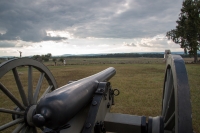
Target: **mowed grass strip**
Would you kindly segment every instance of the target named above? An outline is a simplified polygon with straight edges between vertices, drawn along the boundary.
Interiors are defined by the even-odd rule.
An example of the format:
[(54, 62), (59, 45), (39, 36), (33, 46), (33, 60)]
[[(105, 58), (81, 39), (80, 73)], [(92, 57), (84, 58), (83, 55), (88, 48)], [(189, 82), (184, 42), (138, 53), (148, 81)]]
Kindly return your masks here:
[[(165, 75), (165, 64), (163, 63), (163, 59), (153, 59), (149, 58), (144, 60), (140, 60), (137, 58), (127, 58), (126, 57), (124, 61), (123, 58), (117, 59), (107, 59), (100, 58), (102, 59), (94, 59), (86, 60), (78, 59), (72, 63), (74, 64), (63, 66), (48, 66), (55, 78), (59, 87), (60, 87), (66, 84), (70, 81), (81, 79), (101, 71), (109, 67), (114, 67), (117, 72), (115, 76), (110, 80), (112, 88), (116, 88), (120, 90), (120, 95), (115, 98), (115, 104), (116, 105), (112, 106), (111, 112), (130, 114), (134, 115), (155, 116), (159, 116), (161, 113), (162, 98), (164, 77)], [(200, 83), (198, 80), (200, 76), (199, 65), (191, 64), (186, 64), (189, 80), (191, 91), (191, 96), (193, 116), (193, 128), (196, 133), (200, 133), (200, 100), (199, 96), (200, 92)], [(0, 80), (2, 82), (11, 89), (16, 89), (15, 84), (11, 81), (12, 73), (4, 78)], [(6, 104), (6, 107), (13, 108), (13, 104), (8, 104), (9, 100), (5, 100), (1, 91), (1, 100), (0, 107), (4, 107)], [(0, 120), (10, 119), (11, 116), (2, 115), (0, 114)], [(22, 70), (24, 75), (26, 75), (26, 70)], [(17, 91), (13, 90), (11, 91), (15, 93)], [(82, 63), (78, 62), (78, 61), (82, 60)], [(24, 80), (28, 76), (25, 76)], [(38, 79), (36, 75), (36, 81)], [(27, 84), (24, 85), (27, 86)]]

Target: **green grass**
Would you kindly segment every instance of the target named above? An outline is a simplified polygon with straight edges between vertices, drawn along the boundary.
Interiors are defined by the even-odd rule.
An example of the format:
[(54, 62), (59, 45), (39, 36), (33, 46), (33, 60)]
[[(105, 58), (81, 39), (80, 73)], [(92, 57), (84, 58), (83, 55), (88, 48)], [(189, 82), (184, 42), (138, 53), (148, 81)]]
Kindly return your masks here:
[[(161, 113), (162, 91), (164, 79), (165, 71), (165, 64), (163, 63), (163, 59), (141, 58), (98, 58), (85, 59), (81, 59), (69, 60), (65, 60), (69, 63), (65, 67), (61, 64), (57, 66), (52, 66), (51, 62), (45, 63), (49, 68), (53, 74), (56, 80), (59, 87), (65, 85), (68, 81), (73, 80), (77, 80), (89, 76), (107, 68), (111, 66), (115, 68), (117, 72), (115, 76), (110, 80), (111, 82), (112, 88), (118, 88), (120, 91), (120, 95), (115, 98), (115, 104), (116, 105), (112, 106), (111, 112), (123, 113), (128, 114), (150, 116), (159, 116)], [(198, 80), (200, 76), (199, 64), (186, 64), (189, 80), (190, 85), (191, 93), (193, 124), (194, 131), (197, 133), (200, 133), (200, 96), (200, 83)], [(12, 81), (12, 73), (8, 73), (5, 77), (0, 79), (0, 81), (14, 93), (17, 93), (15, 85)], [(9, 99), (4, 96), (0, 92), (0, 108), (3, 107), (14, 108), (15, 106), (9, 102)], [(27, 72), (26, 68), (20, 68), (19, 72), (22, 72), (21, 78), (25, 81), (27, 78)], [(0, 120), (10, 121), (6, 119), (11, 119), (11, 117), (7, 115), (2, 115), (0, 112)], [(35, 72), (34, 83), (36, 85), (39, 73)], [(23, 85), (27, 88), (27, 82)]]
[(192, 113), (193, 123), (193, 127), (196, 132), (196, 133), (200, 133), (200, 126), (199, 128), (200, 122), (200, 81), (199, 83), (200, 71), (199, 72), (200, 65), (198, 64), (190, 64), (186, 65), (186, 66), (188, 74), (189, 81), (190, 87), (191, 98), (192, 104)]
[[(163, 70), (164, 65), (162, 64), (155, 65), (149, 64), (137, 64), (133, 65), (119, 65), (115, 66), (116, 70), (117, 70), (117, 74), (112, 80), (112, 84), (114, 88), (119, 88), (120, 92), (120, 96), (116, 97), (116, 106), (113, 106), (112, 112), (118, 112), (130, 114), (142, 115), (151, 116), (155, 116), (160, 115), (161, 108), (162, 88), (162, 84), (164, 76), (164, 68)], [(154, 108), (157, 107), (159, 108)]]

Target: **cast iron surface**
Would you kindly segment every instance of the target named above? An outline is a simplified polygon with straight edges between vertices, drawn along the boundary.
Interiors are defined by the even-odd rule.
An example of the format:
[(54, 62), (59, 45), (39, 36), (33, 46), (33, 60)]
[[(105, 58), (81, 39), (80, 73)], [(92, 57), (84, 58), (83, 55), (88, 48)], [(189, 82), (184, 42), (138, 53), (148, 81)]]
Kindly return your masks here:
[[(0, 131), (4, 131), (5, 129), (10, 128), (13, 126), (17, 125), (15, 129), (14, 128), (13, 133), (17, 133), (21, 131), (21, 133), (31, 132), (36, 133), (37, 133), (37, 129), (36, 128), (33, 124), (31, 118), (32, 120), (32, 114), (34, 111), (35, 107), (37, 103), (40, 99), (42, 97), (53, 90), (57, 88), (57, 85), (55, 80), (48, 68), (41, 63), (35, 60), (33, 60), (29, 58), (17, 58), (19, 59), (15, 59), (9, 60), (0, 64), (0, 80), (6, 73), (10, 72), (13, 76), (14, 78), (13, 84), (16, 84), (16, 88), (15, 93), (12, 93), (10, 89), (5, 86), (0, 81), (0, 87), (1, 93), (2, 93), (9, 98), (11, 102), (15, 103), (15, 108), (14, 110), (8, 109), (4, 107), (0, 107), (0, 113), (8, 113), (13, 119), (13, 120), (0, 126)], [(24, 83), (18, 71), (18, 67), (24, 68), (24, 69), (28, 70), (28, 77), (26, 81), (27, 84), (28, 82), (28, 86), (29, 87), (25, 88), (23, 83)], [(34, 68), (34, 72), (38, 72), (41, 74), (38, 78), (38, 82), (35, 88), (33, 88), (33, 70)], [(48, 82), (47, 88), (44, 92), (40, 98), (39, 95), (44, 79)], [(20, 95), (16, 96), (16, 92)]]
[(163, 94), (162, 107), (162, 111), (161, 115), (163, 116), (164, 122), (164, 130), (176, 133), (192, 133), (192, 115), (190, 97), (190, 90), (188, 82), (188, 78), (186, 70), (185, 64), (181, 56), (177, 55), (172, 55), (170, 54), (167, 60), (166, 65), (166, 72), (165, 76)]
[(36, 114), (34, 117), (33, 121), (35, 124), (40, 123), (40, 124), (36, 126), (44, 126), (55, 130), (59, 128), (65, 124), (73, 117), (84, 107), (91, 101), (94, 94), (98, 86), (99, 82), (103, 82), (108, 81), (111, 77), (115, 75), (116, 71), (113, 67), (110, 67), (98, 73), (93, 75), (86, 78), (84, 78), (61, 87), (43, 97), (38, 104), (36, 110)]
[[(93, 133), (93, 130), (95, 130), (95, 133), (99, 133), (103, 132), (103, 133), (106, 131), (104, 130), (103, 129), (103, 124), (102, 122), (100, 126), (100, 121), (96, 123), (94, 123), (97, 121), (97, 117), (101, 102), (103, 98), (107, 99), (106, 98), (105, 94), (107, 93), (109, 88), (110, 88), (110, 83), (108, 82), (100, 82), (98, 86), (98, 89), (96, 91), (91, 104), (90, 109), (88, 113), (88, 115), (84, 125), (83, 130), (81, 133)], [(101, 117), (103, 117), (102, 115)], [(105, 109), (106, 111), (106, 108)], [(96, 127), (95, 125), (96, 124)]]

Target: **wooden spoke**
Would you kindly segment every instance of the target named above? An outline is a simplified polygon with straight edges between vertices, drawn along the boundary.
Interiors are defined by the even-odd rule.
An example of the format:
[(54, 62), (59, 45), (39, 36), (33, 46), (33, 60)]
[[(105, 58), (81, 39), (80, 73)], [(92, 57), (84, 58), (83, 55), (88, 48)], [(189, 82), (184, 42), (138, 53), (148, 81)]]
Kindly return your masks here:
[(23, 115), (24, 115), (24, 111), (22, 112), (20, 112), (8, 109), (0, 108), (0, 112), (12, 114)]
[(27, 97), (26, 96), (21, 82), (16, 68), (15, 68), (13, 69), (12, 69), (15, 80), (18, 87), (19, 92), (23, 103), (25, 106), (29, 106), (28, 105)]
[(165, 113), (164, 116), (163, 115), (165, 121), (164, 122), (168, 121), (168, 120), (173, 113), (174, 111), (175, 113), (175, 102), (174, 89), (172, 89), (171, 92), (170, 97), (169, 95), (170, 98), (168, 103), (166, 104), (168, 105)]
[(51, 84), (42, 95), (38, 101), (39, 102), (41, 98), (45, 96), (46, 94), (50, 92), (53, 87)]
[(17, 119), (12, 121), (1, 126), (0, 127), (0, 131), (1, 131), (15, 125), (24, 121), (24, 118), (19, 118)]
[(165, 115), (166, 114), (166, 110), (168, 106), (168, 102), (170, 97), (170, 95), (173, 90), (173, 79), (172, 72), (169, 68), (167, 71), (167, 79), (165, 83), (164, 96), (165, 94), (163, 102), (163, 110), (162, 115)]
[(175, 126), (175, 111), (170, 117), (164, 126), (165, 129), (168, 130), (172, 130)]
[(29, 66), (28, 71), (28, 98), (30, 106), (32, 103), (33, 105), (33, 89), (32, 76), (32, 66)]
[(15, 97), (7, 88), (0, 83), (0, 88), (4, 93), (5, 95), (6, 93), (7, 97), (9, 97), (21, 110), (25, 110), (25, 108)]
[(38, 82), (34, 95), (33, 100), (33, 104), (36, 104), (37, 102), (38, 97), (40, 89), (41, 89), (42, 84), (45, 74), (46, 73), (41, 73), (40, 77), (38, 81)]
[(25, 123), (22, 123), (20, 124), (14, 129), (12, 133), (19, 133), (22, 129), (23, 128), (25, 127)]

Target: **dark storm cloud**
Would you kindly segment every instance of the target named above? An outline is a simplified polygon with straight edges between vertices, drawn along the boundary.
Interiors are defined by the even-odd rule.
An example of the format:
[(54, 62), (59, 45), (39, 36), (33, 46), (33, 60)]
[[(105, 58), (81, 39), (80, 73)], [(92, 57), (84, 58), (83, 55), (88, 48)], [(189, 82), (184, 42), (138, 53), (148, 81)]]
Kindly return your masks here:
[(23, 45), (21, 44), (17, 44), (13, 42), (6, 42), (0, 41), (0, 48), (8, 48), (19, 47), (23, 47)]
[(0, 42), (0, 47), (2, 48), (6, 48), (15, 47), (15, 44), (11, 43)]
[[(14, 1), (0, 1), (0, 26), (5, 28), (6, 29), (6, 33), (2, 34), (0, 34), (0, 40), (21, 40), (31, 42), (39, 42), (49, 40), (59, 40), (68, 39), (64, 37), (51, 37), (47, 36), (46, 30), (51, 29), (52, 22), (51, 18), (52, 14), (47, 10), (45, 10), (45, 8), (47, 9), (46, 4), (42, 5), (39, 3), (31, 1), (16, 1), (12, 0)], [(51, 8), (51, 6), (48, 7)]]
[(28, 0), (0, 0), (0, 26), (6, 31), (3, 35), (0, 31), (0, 40), (21, 40), (29, 42), (38, 42), (51, 40), (53, 41), (66, 40), (66, 37), (57, 36), (55, 37), (47, 36), (47, 31), (66, 31), (72, 34), (76, 37), (83, 38), (89, 37), (104, 38), (125, 38), (150, 37), (154, 36), (158, 34), (162, 34), (175, 27), (175, 22), (177, 19), (180, 11), (181, 5), (182, 0), (166, 0), (168, 1), (160, 0), (113, 0), (103, 0), (99, 1), (87, 0), (50, 0), (46, 1), (36, 0), (32, 1)]

